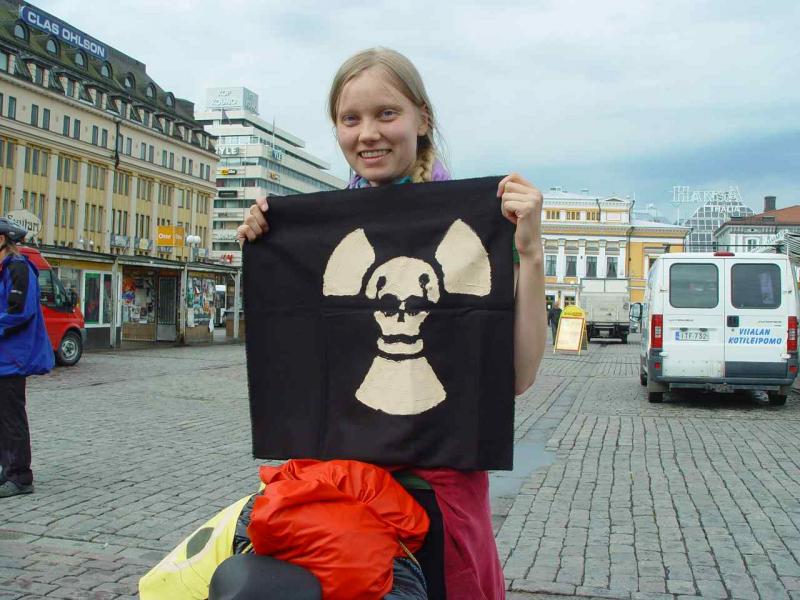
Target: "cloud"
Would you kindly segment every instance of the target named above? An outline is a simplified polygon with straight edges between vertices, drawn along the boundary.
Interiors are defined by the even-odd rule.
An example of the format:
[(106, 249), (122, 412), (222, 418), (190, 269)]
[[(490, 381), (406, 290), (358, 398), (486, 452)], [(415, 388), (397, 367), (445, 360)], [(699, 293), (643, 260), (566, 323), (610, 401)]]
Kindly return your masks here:
[[(92, 4), (59, 0), (40, 2), (41, 7), (142, 62), (159, 85), (203, 107), (206, 87), (243, 84), (259, 94), (262, 117), (307, 140), (307, 150), (332, 163), (336, 174), (345, 178), (348, 169), (337, 148), (324, 110), (328, 86), (339, 64), (356, 50), (375, 45), (391, 46), (410, 56), (424, 77), (450, 150), (450, 162), (456, 174), (463, 177), (521, 169), (545, 188), (564, 181), (538, 179), (560, 176), (592, 188), (644, 194), (659, 204), (674, 184), (720, 180), (793, 189), (793, 173), (775, 171), (770, 143), (800, 130), (800, 52), (795, 30), (800, 18), (800, 2), (781, 0), (757, 4), (741, 0), (645, 2), (579, 0), (512, 2), (346, 1), (330, 4), (309, 1), (285, 2), (123, 0), (105, 12)], [(746, 173), (741, 170), (742, 161), (703, 155), (708, 148), (738, 147), (756, 144), (762, 151), (748, 156)]]

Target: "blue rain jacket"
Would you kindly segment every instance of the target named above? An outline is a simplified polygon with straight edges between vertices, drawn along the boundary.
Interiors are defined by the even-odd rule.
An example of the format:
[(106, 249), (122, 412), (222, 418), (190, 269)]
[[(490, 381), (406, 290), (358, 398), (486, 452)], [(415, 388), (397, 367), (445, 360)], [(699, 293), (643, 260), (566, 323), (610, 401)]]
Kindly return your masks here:
[(54, 353), (46, 329), (40, 303), (40, 290), (38, 280), (38, 270), (26, 257), (9, 255), (2, 262), (0, 269), (0, 377), (11, 376), (23, 376), (48, 373), (54, 367)]

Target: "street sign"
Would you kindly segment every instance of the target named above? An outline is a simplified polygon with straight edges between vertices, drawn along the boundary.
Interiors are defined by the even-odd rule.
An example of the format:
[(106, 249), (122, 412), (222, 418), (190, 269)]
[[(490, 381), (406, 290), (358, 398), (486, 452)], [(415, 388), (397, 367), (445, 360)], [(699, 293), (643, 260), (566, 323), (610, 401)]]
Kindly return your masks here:
[(17, 209), (6, 214), (6, 218), (29, 231), (25, 239), (27, 239), (38, 237), (41, 231), (41, 221), (35, 214), (25, 209)]
[(575, 352), (579, 354), (582, 348), (587, 348), (586, 338), (585, 318), (578, 316), (564, 316), (563, 313), (559, 320), (554, 347), (554, 352), (558, 351)]

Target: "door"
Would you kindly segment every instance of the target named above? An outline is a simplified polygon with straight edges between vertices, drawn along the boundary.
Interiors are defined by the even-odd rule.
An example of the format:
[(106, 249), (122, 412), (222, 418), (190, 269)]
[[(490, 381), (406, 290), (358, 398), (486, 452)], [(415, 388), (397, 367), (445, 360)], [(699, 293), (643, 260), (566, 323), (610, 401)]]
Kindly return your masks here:
[(176, 315), (177, 297), (177, 278), (173, 277), (159, 277), (158, 282), (157, 334), (156, 341), (175, 341), (177, 338)]
[(724, 263), (720, 260), (711, 260), (699, 258), (665, 262), (663, 276), (667, 287), (662, 292), (664, 301), (663, 316), (663, 373), (664, 377), (706, 378), (722, 378), (724, 374), (725, 359), (724, 350), (725, 337), (724, 302), (722, 295), (725, 277)]
[(784, 261), (749, 260), (745, 258), (729, 258), (724, 261), (730, 290), (725, 299), (726, 319), (726, 376), (736, 378), (786, 378), (788, 365), (781, 355), (786, 354), (789, 308), (792, 291), (787, 285), (791, 278), (788, 272), (788, 264)]

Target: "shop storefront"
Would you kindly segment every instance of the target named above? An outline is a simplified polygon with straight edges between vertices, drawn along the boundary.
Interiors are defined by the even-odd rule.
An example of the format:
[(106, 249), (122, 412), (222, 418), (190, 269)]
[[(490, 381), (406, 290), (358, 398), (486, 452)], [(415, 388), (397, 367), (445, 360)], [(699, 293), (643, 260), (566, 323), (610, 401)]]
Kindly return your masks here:
[(182, 263), (149, 257), (126, 256), (118, 257), (121, 273), (119, 316), (122, 342), (177, 342), (179, 335), (179, 293), (183, 267)]
[(113, 268), (116, 256), (112, 255), (54, 246), (41, 246), (40, 251), (59, 277), (67, 293), (74, 298), (85, 319), (87, 334), (87, 348), (110, 347), (112, 337), (110, 330), (112, 319), (114, 293), (113, 278)]
[[(211, 342), (214, 338), (214, 328), (220, 324), (220, 317), (224, 313), (227, 289), (233, 286), (236, 268), (202, 263), (191, 263), (187, 269), (186, 302), (187, 309), (185, 339), (186, 343)], [(222, 294), (219, 290), (226, 290)]]

